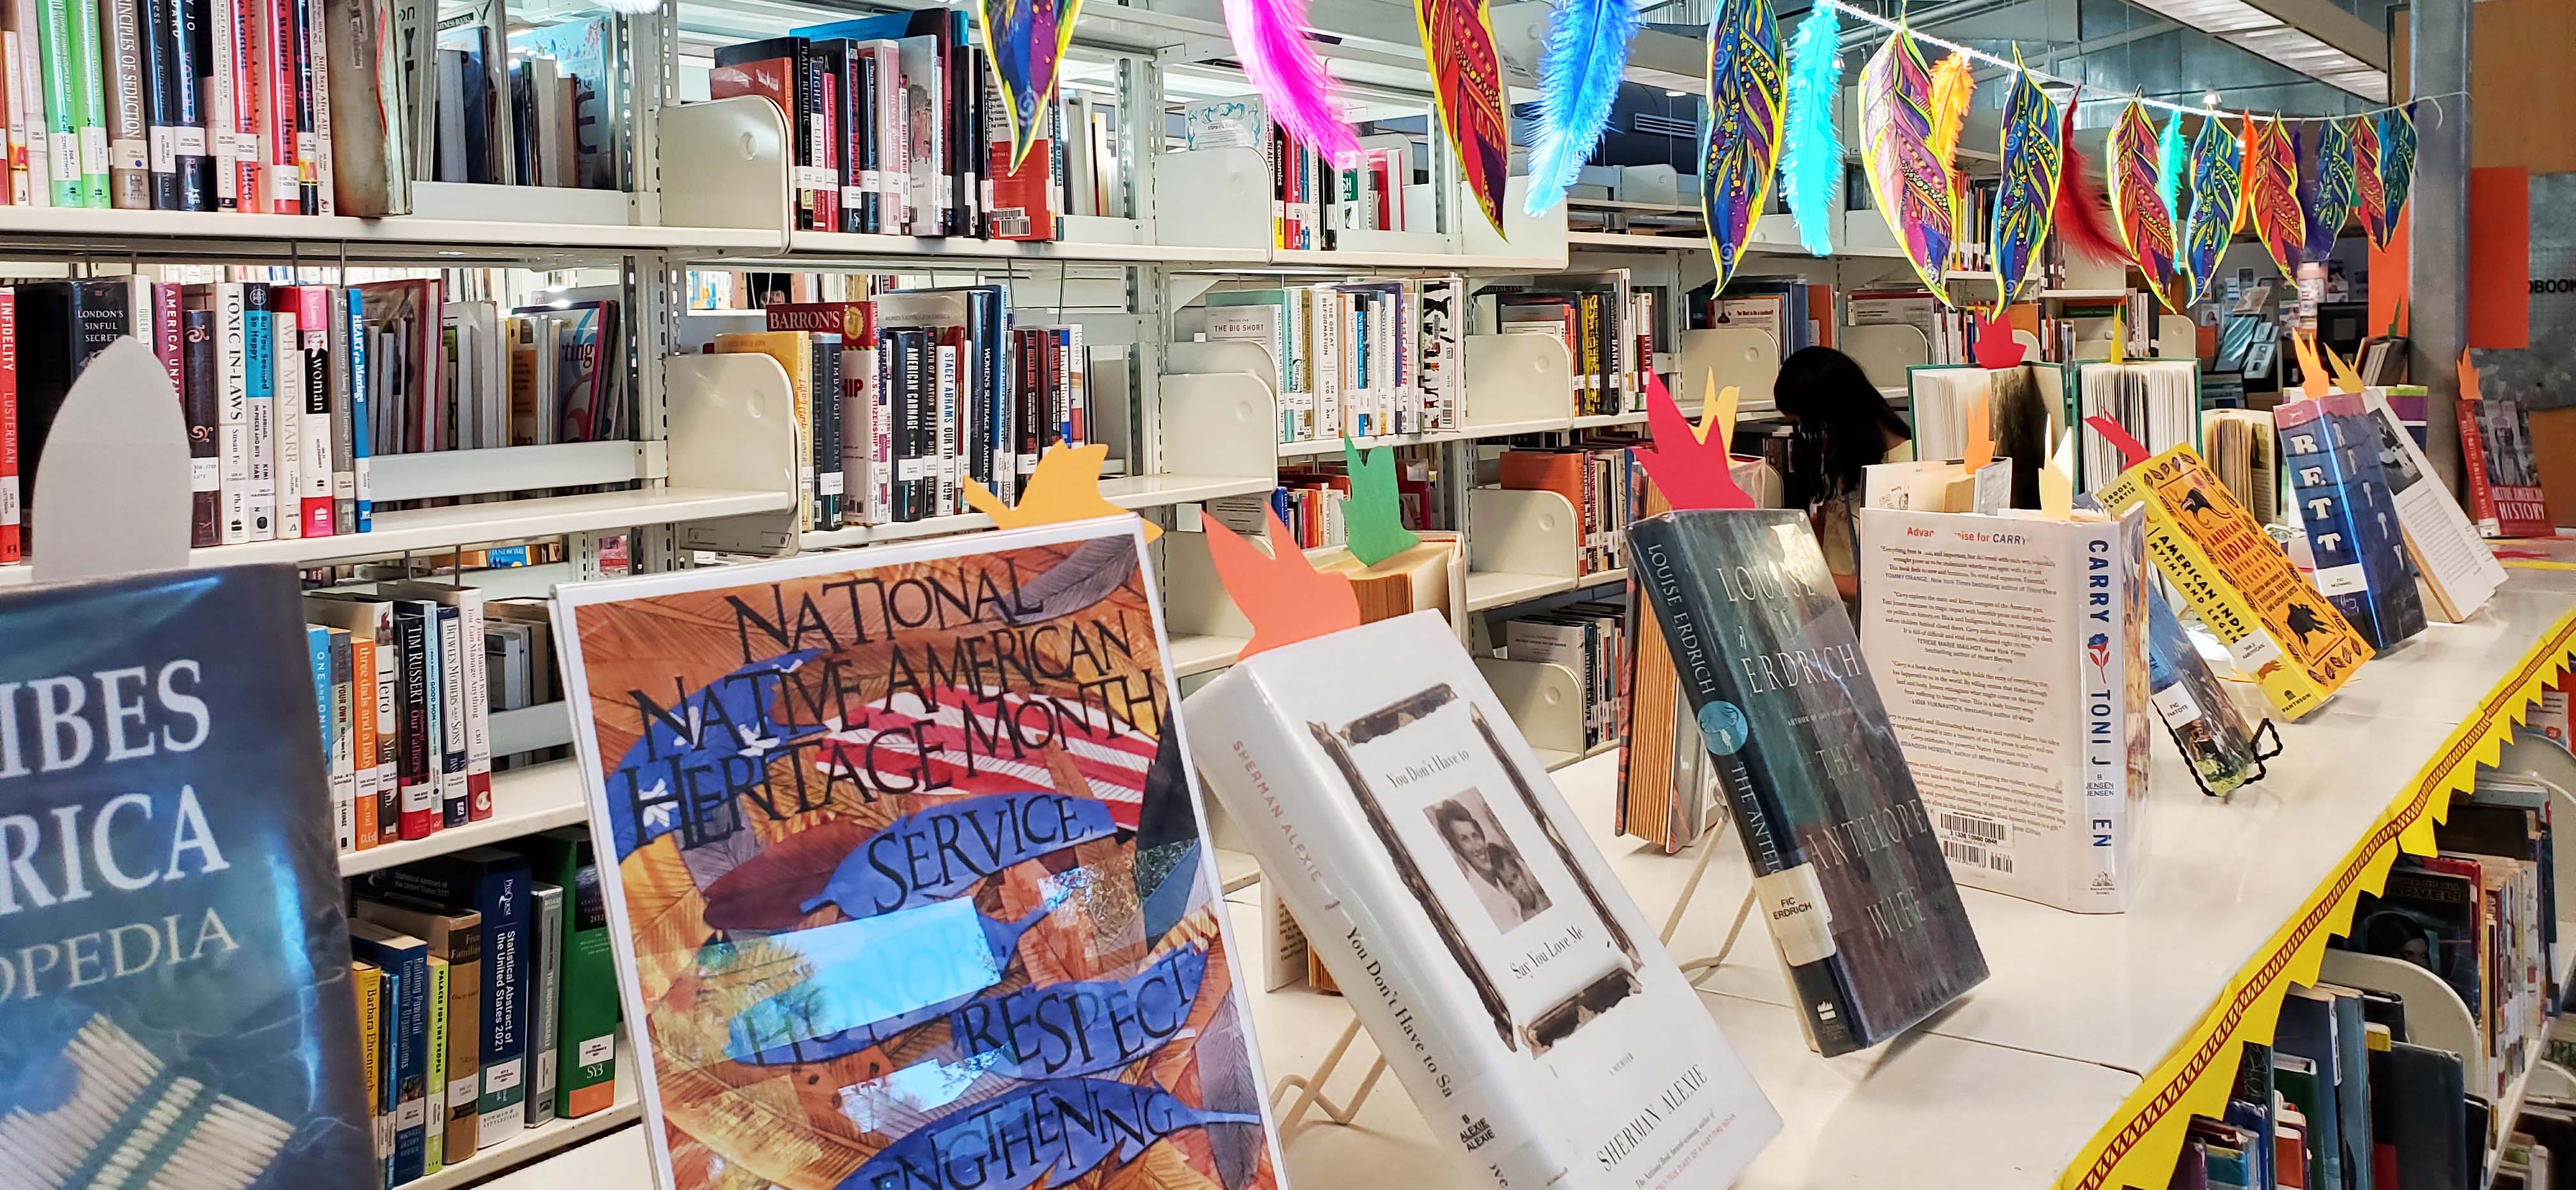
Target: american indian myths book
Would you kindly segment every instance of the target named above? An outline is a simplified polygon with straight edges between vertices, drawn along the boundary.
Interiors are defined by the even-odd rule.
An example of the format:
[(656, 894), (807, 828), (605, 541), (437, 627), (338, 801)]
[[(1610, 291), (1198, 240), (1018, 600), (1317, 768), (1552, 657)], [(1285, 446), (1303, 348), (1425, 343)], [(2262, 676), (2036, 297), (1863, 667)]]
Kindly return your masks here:
[(588, 791), (658, 1185), (687, 1188), (758, 1180), (787, 1186), (922, 1190), (1081, 1184), (1104, 1190), (1273, 1190), (1282, 1183), (1261, 1076), (1172, 694), (1158, 609), (1136, 521), (1079, 523), (559, 588), (554, 611)]

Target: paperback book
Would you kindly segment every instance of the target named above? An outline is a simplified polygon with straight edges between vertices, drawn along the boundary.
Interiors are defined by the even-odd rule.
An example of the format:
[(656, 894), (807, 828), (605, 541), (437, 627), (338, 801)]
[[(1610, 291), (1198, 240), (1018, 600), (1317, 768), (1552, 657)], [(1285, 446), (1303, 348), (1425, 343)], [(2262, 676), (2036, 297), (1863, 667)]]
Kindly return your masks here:
[(2381, 442), (2358, 394), (2336, 393), (2319, 398), (2286, 402), (2274, 409), (2282, 463), (2294, 489), (2298, 513), (2315, 565), (2313, 582), (2375, 650), (2383, 652), (2422, 632), (2426, 617), (2388, 481), (2380, 466)]
[(2481, 536), (2493, 538), (2550, 537), (2556, 530), (2534, 461), (2527, 412), (2519, 402), (2496, 399), (2463, 399), (2458, 402), (2458, 418), (2465, 476), (2471, 500), (2471, 509)]
[(1950, 868), (1959, 882), (2078, 912), (2121, 912), (2138, 888), (2149, 735), (2143, 516), (2135, 510), (2115, 520), (2093, 512), (2064, 521), (1866, 508), (1859, 513), (1862, 606), (1859, 640)]
[(2446, 484), (2439, 481), (2422, 447), (2398, 415), (2383, 388), (2364, 389), (2359, 398), (2377, 445), (2377, 462), (2390, 493), (2410, 555), (2427, 599), (2427, 610), (2450, 622), (2462, 622), (2486, 603), (2506, 578), (2503, 569)]
[(23, 646), (0, 650), (0, 813), (13, 828), (12, 912), (0, 921), (0, 981), (11, 1002), (0, 1029), (0, 1178), (54, 1186), (44, 1171), (121, 1170), (125, 1185), (199, 1185), (202, 1171), (224, 1169), (235, 1186), (370, 1186), (377, 1180), (349, 949), (333, 843), (327, 779), (290, 568), (244, 566), (20, 590), (0, 596), (0, 638)]
[(795, 1186), (949, 1186), (970, 1169), (992, 1187), (1074, 1183), (1137, 1190), (1184, 1184), (1262, 1190), (1282, 1184), (1262, 1076), (1168, 677), (1160, 617), (1137, 523), (1104, 520), (557, 588), (555, 617), (657, 1184), (679, 1188), (734, 1185), (735, 1170)]
[(1896, 1036), (1984, 980), (1988, 970), (1935, 831), (1806, 516), (1797, 510), (1692, 510), (1643, 519), (1628, 529), (1631, 569), (1654, 611), (1755, 870), (1754, 890), (1799, 1002), (1812, 1046), (1828, 1056), (1868, 1048)]
[(1264, 887), (1284, 903), (1425, 1116), (1457, 1139), (1451, 1151), (1479, 1186), (1727, 1186), (1779, 1130), (1779, 1119), (1552, 783), (1444, 619), (1420, 611), (1281, 647), (1242, 661), (1189, 698), (1194, 760), (1269, 874)]

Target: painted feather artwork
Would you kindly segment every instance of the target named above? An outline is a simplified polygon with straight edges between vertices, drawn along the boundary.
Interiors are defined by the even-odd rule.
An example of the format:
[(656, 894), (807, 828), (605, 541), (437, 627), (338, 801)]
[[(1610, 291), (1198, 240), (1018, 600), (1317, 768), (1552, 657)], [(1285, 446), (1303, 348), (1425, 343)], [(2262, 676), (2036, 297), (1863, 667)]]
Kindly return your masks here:
[(1503, 204), (1509, 171), (1510, 141), (1503, 101), (1502, 67), (1485, 0), (1413, 0), (1418, 32), (1434, 78), (1436, 106), (1453, 152), (1482, 213), (1498, 235), (1503, 233)]
[(1780, 155), (1785, 89), (1780, 40), (1771, 0), (1727, 0), (1712, 17), (1708, 42), (1709, 132), (1701, 167), (1703, 213), (1716, 270), (1716, 288), (1722, 292), (1751, 242), (1756, 225), (1766, 205)]
[(2347, 132), (2351, 146), (2355, 192), (2355, 213), (2365, 234), (2376, 236), (2376, 229), (2386, 218), (2386, 190), (2381, 170), (2381, 145), (2376, 121), (2368, 116), (2356, 116), (2349, 121)]
[(1016, 171), (1041, 132), (1047, 98), (1055, 92), (1058, 71), (1082, 0), (977, 0), (976, 9), (993, 76), (1002, 97), (1002, 108), (1012, 146), (1011, 166)]
[(2312, 261), (2323, 261), (2332, 251), (2333, 243), (2357, 207), (2356, 164), (2348, 126), (2338, 119), (2322, 123), (2315, 160), (2316, 176), (2315, 195), (2306, 226), (2306, 258)]
[(2244, 149), (2236, 131), (2220, 119), (2205, 119), (2193, 143), (2189, 158), (2190, 213), (2183, 236), (2183, 263), (2195, 298), (2206, 296), (2215, 282), (2219, 262), (2245, 218)]
[(2131, 257), (2166, 310), (2181, 313), (2188, 304), (2187, 282), (2176, 258), (2176, 229), (2163, 193), (2159, 133), (2138, 101), (2125, 106), (2108, 139), (2109, 190), (2114, 222)]
[(1874, 200), (1900, 247), (1927, 288), (1946, 305), (1953, 305), (1942, 273), (1955, 235), (1951, 166), (1932, 151), (1932, 71), (1911, 34), (1900, 30), (1886, 41), (1861, 70), (1858, 99), (1863, 162)]
[(2288, 135), (2277, 119), (2260, 120), (2247, 116), (2246, 214), (2256, 235), (2285, 279), (2294, 279), (2304, 244), (2307, 219), (2299, 204), (2296, 153)]
[(2383, 212), (2379, 222), (2370, 228), (2372, 241), (2384, 250), (2394, 236), (2410, 193), (2417, 149), (2416, 130), (2408, 108), (2395, 108), (2378, 115), (2379, 170), (2384, 198)]
[(2026, 70), (2017, 70), (2005, 110), (2001, 139), (2001, 182), (1994, 204), (1989, 241), (2000, 281), (1993, 313), (2000, 315), (2026, 281), (2051, 230), (2064, 163), (2063, 127), (2058, 105)]
[(1260, 1074), (1163, 655), (1162, 634), (1136, 522), (1103, 520), (561, 588), (555, 613), (591, 783), (593, 828), (615, 847), (612, 929), (633, 978), (624, 990), (662, 1182), (685, 1190), (764, 1186), (803, 1190), (1275, 1190), (1282, 1183)]

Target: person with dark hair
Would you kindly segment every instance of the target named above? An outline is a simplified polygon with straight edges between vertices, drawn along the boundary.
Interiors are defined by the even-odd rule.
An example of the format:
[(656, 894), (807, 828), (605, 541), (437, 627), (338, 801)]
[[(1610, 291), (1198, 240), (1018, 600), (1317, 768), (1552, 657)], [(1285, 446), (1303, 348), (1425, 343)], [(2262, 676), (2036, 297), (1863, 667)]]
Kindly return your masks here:
[(1782, 364), (1774, 388), (1777, 411), (1795, 426), (1789, 473), (1782, 476), (1785, 505), (1807, 510), (1840, 594), (1847, 602), (1858, 597), (1858, 574), (1855, 547), (1855, 513), (1861, 502), (1865, 467), (1897, 457), (1911, 438), (1911, 429), (1853, 359), (1829, 347), (1815, 346), (1796, 351)]

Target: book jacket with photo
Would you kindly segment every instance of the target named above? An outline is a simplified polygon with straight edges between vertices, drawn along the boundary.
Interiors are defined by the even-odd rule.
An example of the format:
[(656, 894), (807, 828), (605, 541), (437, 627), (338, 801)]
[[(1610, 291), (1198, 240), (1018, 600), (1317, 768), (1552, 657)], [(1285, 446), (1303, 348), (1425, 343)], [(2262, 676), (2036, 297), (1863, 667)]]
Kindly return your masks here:
[(1137, 521), (1119, 518), (557, 588), (555, 617), (604, 879), (658, 1185), (912, 1187), (1080, 1185), (1106, 1190), (1272, 1190), (1282, 1184), (1261, 1074), (1170, 686), (1159, 607)]
[(1265, 873), (1428, 1121), (1481, 1186), (1618, 1189), (1727, 1186), (1778, 1131), (1780, 1120), (1563, 799), (1445, 620), (1419, 611), (1286, 646), (1243, 660), (1189, 698), (1192, 753), (1209, 787), (1245, 831)]

